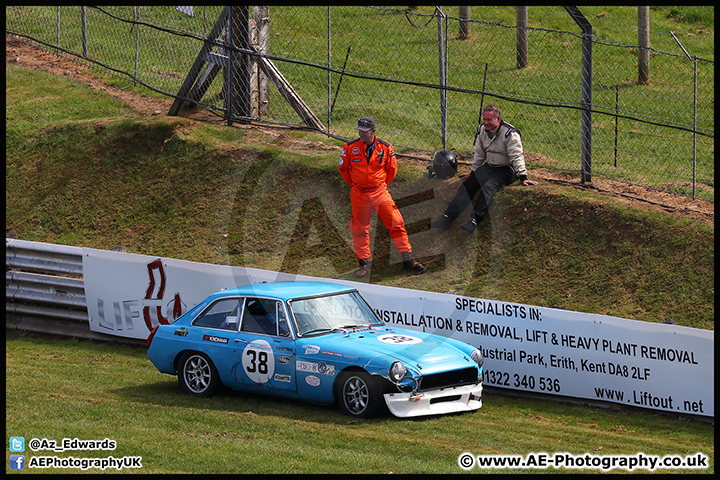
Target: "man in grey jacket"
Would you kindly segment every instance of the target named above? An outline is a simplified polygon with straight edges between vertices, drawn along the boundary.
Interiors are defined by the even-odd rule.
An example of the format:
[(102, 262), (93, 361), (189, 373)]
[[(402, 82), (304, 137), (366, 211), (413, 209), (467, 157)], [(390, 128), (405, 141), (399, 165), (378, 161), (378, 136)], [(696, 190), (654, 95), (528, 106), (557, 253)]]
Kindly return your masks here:
[(455, 196), (441, 217), (430, 224), (432, 228), (447, 230), (469, 203), (478, 191), (482, 190), (475, 204), (469, 220), (460, 227), (464, 230), (472, 232), (487, 213), (497, 192), (504, 186), (520, 180), (523, 186), (537, 185), (537, 182), (528, 179), (520, 133), (515, 127), (503, 121), (499, 109), (493, 105), (487, 105), (482, 112), (482, 123), (478, 128), (475, 140), (475, 151), (470, 173), (461, 174), (459, 177), (464, 180)]

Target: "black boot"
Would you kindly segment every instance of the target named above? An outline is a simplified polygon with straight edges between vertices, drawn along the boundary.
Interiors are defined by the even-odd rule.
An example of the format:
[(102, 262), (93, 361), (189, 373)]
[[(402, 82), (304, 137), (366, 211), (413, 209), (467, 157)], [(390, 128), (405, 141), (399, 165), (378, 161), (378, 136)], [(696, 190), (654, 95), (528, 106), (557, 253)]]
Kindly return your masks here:
[(475, 218), (471, 218), (471, 219), (462, 225), (461, 224), (461, 229), (471, 233), (475, 231), (477, 227), (477, 222)]
[(451, 225), (453, 220), (446, 215), (443, 215), (436, 220), (430, 223), (430, 228), (436, 228), (442, 231), (449, 229)]

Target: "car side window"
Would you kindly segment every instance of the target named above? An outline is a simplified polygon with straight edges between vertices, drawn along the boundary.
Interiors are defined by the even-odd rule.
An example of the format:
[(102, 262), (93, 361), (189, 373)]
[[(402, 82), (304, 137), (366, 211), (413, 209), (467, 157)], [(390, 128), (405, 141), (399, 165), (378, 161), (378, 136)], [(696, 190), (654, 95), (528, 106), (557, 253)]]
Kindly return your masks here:
[(239, 316), (243, 305), (244, 299), (240, 298), (231, 298), (229, 299), (223, 299), (216, 302), (207, 309), (197, 318), (193, 322), (193, 326), (216, 328), (226, 330), (237, 331), (239, 322)]
[(248, 298), (244, 310), (241, 330), (244, 332), (265, 334), (269, 335), (290, 336), (282, 303), (275, 300), (255, 298)]

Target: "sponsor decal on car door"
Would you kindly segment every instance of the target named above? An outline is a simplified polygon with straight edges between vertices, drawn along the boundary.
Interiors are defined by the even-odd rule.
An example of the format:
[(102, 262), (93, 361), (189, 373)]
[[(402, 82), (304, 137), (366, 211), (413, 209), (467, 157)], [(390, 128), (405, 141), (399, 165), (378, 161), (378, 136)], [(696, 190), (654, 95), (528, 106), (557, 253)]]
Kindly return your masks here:
[(265, 388), (296, 391), (295, 368), (295, 345), (287, 325), (287, 317), (282, 302), (265, 299), (248, 299), (243, 316), (241, 328), (234, 342), (237, 348), (236, 362), (233, 368), (233, 375), (243, 387), (254, 389)]

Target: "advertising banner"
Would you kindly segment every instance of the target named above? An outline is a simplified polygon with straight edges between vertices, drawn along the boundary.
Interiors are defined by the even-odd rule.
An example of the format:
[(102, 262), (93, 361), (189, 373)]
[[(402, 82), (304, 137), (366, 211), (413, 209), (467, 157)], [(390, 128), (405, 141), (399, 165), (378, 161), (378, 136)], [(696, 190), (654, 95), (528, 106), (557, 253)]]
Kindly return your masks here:
[(714, 336), (712, 331), (541, 307), (437, 293), (413, 291), (364, 284), (360, 289), (387, 325), (425, 331), (458, 339), (481, 348), (485, 357), (484, 384), (491, 386), (624, 404), (630, 406), (714, 417)]
[(170, 323), (212, 293), (226, 288), (268, 281), (327, 281), (355, 286), (367, 299), (386, 325), (428, 332), (458, 339), (481, 348), (485, 356), (484, 383), (489, 386), (621, 404), (655, 410), (714, 417), (714, 335), (712, 331), (527, 305), (353, 282), (286, 274), (264, 270), (210, 264), (83, 248), (83, 266), (90, 327), (92, 331), (144, 340), (155, 325)]

